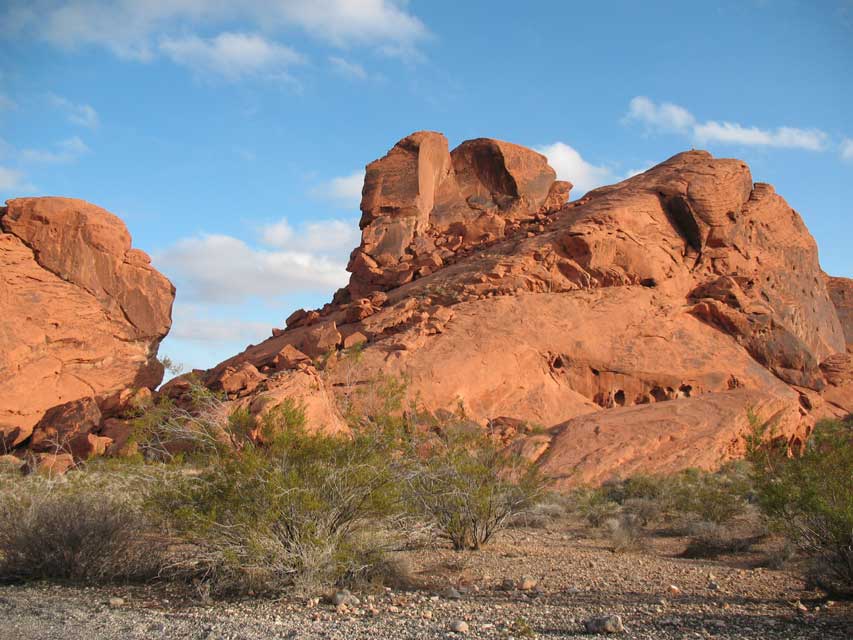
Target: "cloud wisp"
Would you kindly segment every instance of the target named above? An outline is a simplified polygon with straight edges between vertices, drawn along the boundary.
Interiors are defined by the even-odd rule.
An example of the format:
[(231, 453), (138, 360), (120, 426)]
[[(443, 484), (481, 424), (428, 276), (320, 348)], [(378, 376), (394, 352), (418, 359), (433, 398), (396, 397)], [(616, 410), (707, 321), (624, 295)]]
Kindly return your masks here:
[(360, 204), (365, 176), (365, 171), (361, 170), (345, 176), (335, 177), (313, 188), (310, 193), (315, 198), (324, 200), (344, 209), (358, 210)]
[(26, 180), (26, 176), (22, 171), (8, 167), (0, 166), (0, 193), (7, 193), (17, 195), (23, 195), (34, 191), (35, 187)]
[[(409, 11), (406, 0), (287, 0), (272, 2), (263, 0), (114, 0), (9, 0), (0, 11), (0, 19), (10, 33), (37, 38), (53, 46), (72, 51), (87, 47), (99, 47), (122, 59), (145, 63), (163, 57), (199, 73), (211, 73), (231, 80), (273, 70), (278, 71), (301, 60), (305, 56), (275, 38), (294, 29), (329, 47), (346, 51), (356, 46), (369, 48), (386, 55), (414, 59), (421, 57), (418, 47), (431, 35), (424, 23)], [(338, 57), (351, 75), (360, 73), (360, 66)]]
[(20, 151), (19, 157), (21, 162), (35, 164), (68, 164), (76, 161), (91, 150), (78, 136), (74, 136), (58, 143), (55, 149), (51, 150), (26, 148)]
[(713, 121), (699, 122), (692, 113), (683, 107), (669, 102), (656, 103), (646, 96), (637, 96), (630, 101), (628, 111), (623, 120), (626, 123), (636, 123), (642, 125), (647, 133), (675, 133), (688, 136), (700, 144), (723, 144), (823, 151), (828, 148), (829, 140), (828, 134), (816, 128), (807, 129), (785, 126), (767, 129), (724, 121)]
[(165, 38), (160, 42), (159, 47), (163, 54), (177, 64), (188, 68), (198, 75), (209, 75), (219, 76), (232, 82), (249, 76), (285, 77), (290, 67), (303, 63), (306, 59), (293, 49), (270, 40), (258, 34), (224, 32), (212, 38), (205, 39), (192, 35), (175, 38)]
[(49, 99), (53, 106), (65, 112), (69, 122), (76, 125), (91, 128), (96, 128), (99, 124), (100, 120), (97, 112), (91, 105), (74, 103), (66, 98), (53, 94), (49, 94)]
[(853, 161), (853, 139), (845, 137), (842, 141), (839, 150), (842, 159), (846, 161)]

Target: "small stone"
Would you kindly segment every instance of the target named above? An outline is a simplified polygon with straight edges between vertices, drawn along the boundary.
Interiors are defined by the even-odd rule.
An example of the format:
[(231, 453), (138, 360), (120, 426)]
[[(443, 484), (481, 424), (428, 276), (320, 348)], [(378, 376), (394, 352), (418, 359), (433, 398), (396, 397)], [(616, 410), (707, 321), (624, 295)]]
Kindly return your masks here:
[(463, 634), (468, 633), (469, 629), (469, 625), (464, 621), (460, 620), (456, 620), (450, 624), (450, 631), (456, 633)]
[(715, 591), (719, 589), (719, 584), (714, 581), (710, 581), (708, 585), (708, 589)]
[(462, 598), (461, 593), (455, 588), (451, 586), (446, 589), (442, 594), (444, 598), (448, 599), (452, 599), (457, 600)]
[(678, 586), (674, 585), (670, 585), (668, 588), (668, 593), (671, 595), (676, 596), (681, 594), (681, 590)]
[(584, 624), (585, 629), (589, 633), (597, 634), (602, 633), (610, 633), (612, 634), (624, 632), (624, 627), (620, 616), (616, 615), (607, 615), (587, 620)]
[(518, 589), (524, 591), (531, 591), (536, 587), (538, 583), (536, 579), (528, 575), (521, 578), (518, 584)]

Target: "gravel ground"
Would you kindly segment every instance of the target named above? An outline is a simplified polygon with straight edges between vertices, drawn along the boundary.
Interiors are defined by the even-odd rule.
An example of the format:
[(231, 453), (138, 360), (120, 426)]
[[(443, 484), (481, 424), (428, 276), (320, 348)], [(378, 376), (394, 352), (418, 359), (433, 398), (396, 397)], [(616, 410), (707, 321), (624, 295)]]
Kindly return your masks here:
[(791, 572), (752, 567), (761, 560), (761, 553), (709, 561), (678, 558), (686, 542), (677, 538), (654, 537), (643, 552), (613, 554), (605, 540), (587, 537), (588, 533), (563, 527), (556, 530), (514, 530), (480, 553), (457, 553), (439, 548), (399, 552), (421, 587), (410, 591), (382, 589), (372, 593), (360, 593), (340, 607), (308, 597), (203, 603), (167, 586), (84, 588), (47, 584), (0, 587), (0, 640), (89, 640), (183, 638), (198, 640), (266, 640), (290, 638), (368, 639), (487, 638), (600, 638), (584, 629), (585, 620), (609, 614), (620, 616), (625, 630), (615, 637), (664, 640), (691, 638), (853, 639), (853, 602), (827, 602), (818, 591), (806, 591), (801, 579)]

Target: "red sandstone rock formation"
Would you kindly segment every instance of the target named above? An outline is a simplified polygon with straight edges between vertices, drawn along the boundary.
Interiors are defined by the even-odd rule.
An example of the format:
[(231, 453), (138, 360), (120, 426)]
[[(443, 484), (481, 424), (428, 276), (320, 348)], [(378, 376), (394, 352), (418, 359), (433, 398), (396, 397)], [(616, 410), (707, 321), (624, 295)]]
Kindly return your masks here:
[[(829, 293), (818, 263), (816, 246), (800, 218), (768, 184), (754, 184), (748, 167), (739, 160), (717, 159), (702, 151), (682, 153), (630, 180), (594, 191), (566, 205), (569, 184), (558, 182), (543, 156), (515, 145), (486, 139), (469, 141), (449, 152), (443, 135), (421, 131), (400, 141), (385, 157), (368, 165), (362, 203), (362, 242), (350, 259), (351, 283), (321, 310), (293, 313), (285, 329), (206, 373), (208, 385), (221, 385), (248, 364), (267, 380), (290, 373), (296, 352), (319, 363), (325, 387), (345, 397), (383, 373), (408, 378), (410, 397), (431, 412), (463, 410), (484, 426), (497, 417), (542, 425), (550, 429), (516, 444), (561, 483), (600, 482), (616, 474), (668, 471), (694, 466), (710, 469), (742, 453), (750, 411), (795, 445), (807, 437), (816, 416), (840, 414), (850, 403), (842, 400), (851, 372), (842, 323), (849, 324), (848, 279), (829, 279)], [(362, 344), (357, 365), (346, 358), (345, 347)], [(252, 397), (247, 387), (233, 396)]]
[[(0, 213), (0, 450), (30, 444), (33, 451), (52, 455), (62, 450), (82, 457), (103, 452), (107, 444), (96, 437), (103, 409), (115, 408), (138, 388), (155, 388), (162, 381), (163, 369), (156, 357), (158, 345), (170, 328), (174, 289), (169, 281), (150, 266), (150, 260), (144, 252), (131, 248), (131, 238), (120, 219), (100, 208), (80, 200), (64, 198), (22, 198), (8, 201)], [(43, 464), (57, 468), (61, 465), (52, 458)]]

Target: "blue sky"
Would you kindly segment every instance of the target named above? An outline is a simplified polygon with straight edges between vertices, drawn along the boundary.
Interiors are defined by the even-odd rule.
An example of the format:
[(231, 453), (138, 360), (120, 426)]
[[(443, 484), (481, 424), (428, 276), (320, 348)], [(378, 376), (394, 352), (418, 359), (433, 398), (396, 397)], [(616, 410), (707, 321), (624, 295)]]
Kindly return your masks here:
[(189, 367), (206, 367), (266, 337), (294, 308), (320, 306), (348, 279), (343, 267), (358, 238), (358, 204), (364, 165), (387, 151), (400, 138), (421, 128), (442, 131), (454, 145), (473, 137), (496, 137), (542, 150), (561, 176), (575, 183), (574, 198), (593, 186), (614, 182), (692, 146), (749, 162), (755, 180), (769, 182), (801, 213), (820, 246), (822, 264), (829, 273), (853, 277), (851, 202), (853, 198), (853, 1), (623, 2), (316, 0), (3, 0), (0, 7), (0, 200), (25, 195), (61, 195), (87, 199), (123, 217), (135, 241), (178, 286), (173, 329), (160, 351)]

